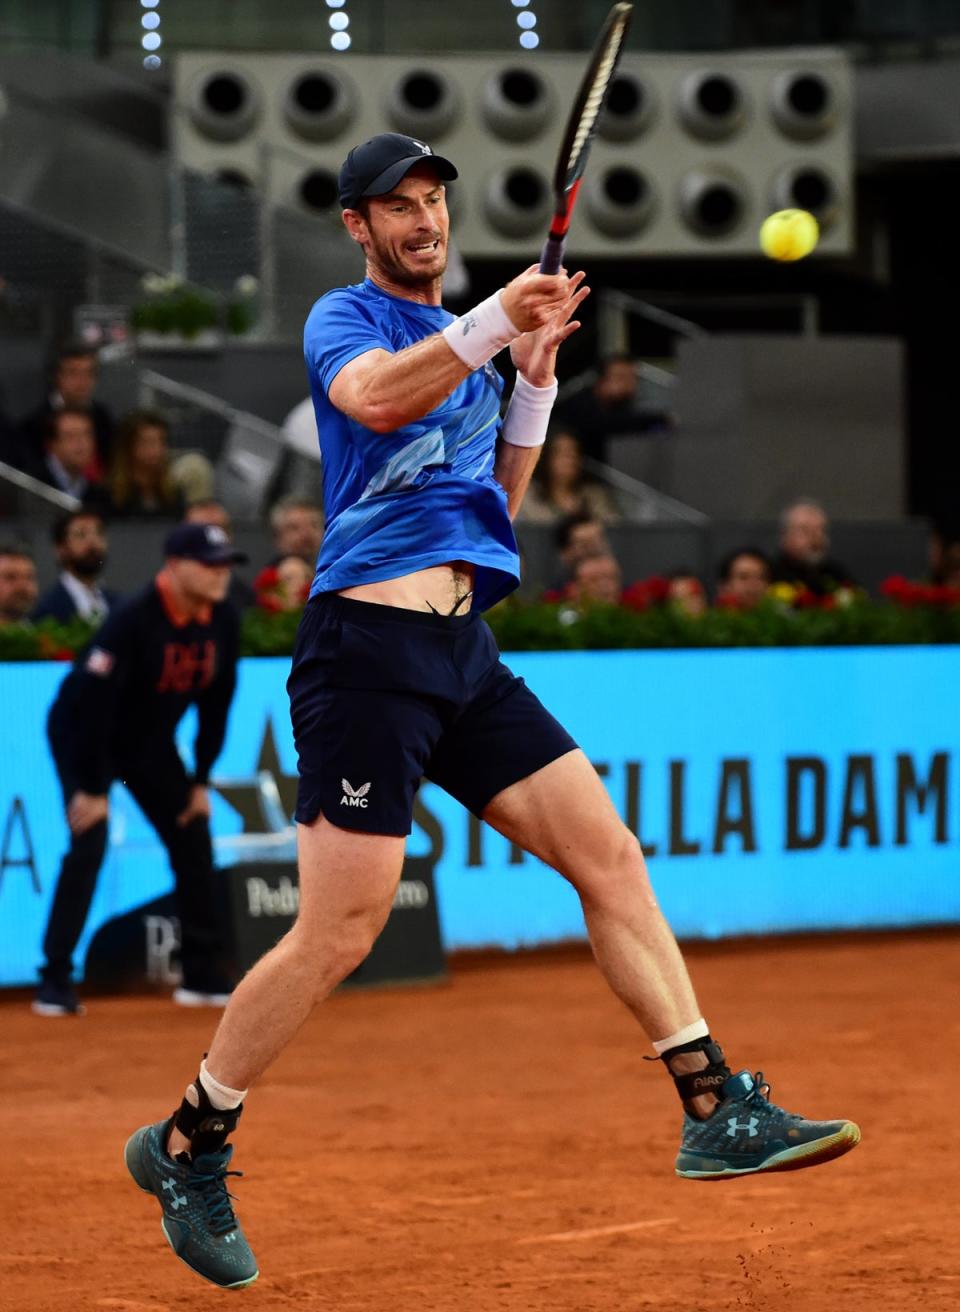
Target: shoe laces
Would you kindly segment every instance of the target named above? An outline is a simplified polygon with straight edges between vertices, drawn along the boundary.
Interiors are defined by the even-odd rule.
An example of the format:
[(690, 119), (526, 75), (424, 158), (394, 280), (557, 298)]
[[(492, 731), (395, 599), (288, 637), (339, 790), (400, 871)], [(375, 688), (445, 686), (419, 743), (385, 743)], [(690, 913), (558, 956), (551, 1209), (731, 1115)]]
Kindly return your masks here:
[(789, 1112), (770, 1101), (769, 1096), (772, 1087), (766, 1082), (762, 1070), (754, 1073), (754, 1087), (743, 1100), (765, 1110), (774, 1112), (792, 1122), (803, 1120), (798, 1114)]
[(220, 1165), (213, 1168), (198, 1169), (195, 1162), (187, 1182), (188, 1187), (200, 1196), (206, 1211), (210, 1228), (217, 1235), (223, 1234), (237, 1227), (237, 1220), (230, 1201), (234, 1196), (230, 1194), (225, 1184), (227, 1176), (241, 1177), (243, 1173), (239, 1171), (231, 1171)]
[(746, 1096), (746, 1100), (751, 1101), (756, 1101), (770, 1106), (768, 1096), (772, 1087), (766, 1082), (762, 1071), (757, 1071), (753, 1076), (754, 1085), (752, 1090)]

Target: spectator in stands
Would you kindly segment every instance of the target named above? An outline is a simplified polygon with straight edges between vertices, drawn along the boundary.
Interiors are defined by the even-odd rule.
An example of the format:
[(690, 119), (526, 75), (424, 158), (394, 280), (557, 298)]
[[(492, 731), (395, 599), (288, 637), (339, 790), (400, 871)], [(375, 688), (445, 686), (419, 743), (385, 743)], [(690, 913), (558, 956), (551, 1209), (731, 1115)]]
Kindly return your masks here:
[(637, 405), (638, 372), (636, 362), (627, 354), (614, 354), (600, 361), (598, 375), (592, 385), (575, 393), (557, 407), (556, 423), (578, 436), (583, 455), (608, 464), (607, 444), (610, 437), (623, 434), (638, 434), (655, 429), (660, 431), (667, 425), (668, 415), (640, 410)]
[(317, 502), (309, 498), (290, 495), (280, 499), (271, 509), (270, 522), (274, 538), (275, 554), (271, 564), (276, 565), (283, 559), (291, 555), (298, 556), (314, 569), (323, 539), (324, 522), (322, 509)]
[(110, 498), (105, 486), (90, 478), (90, 470), (96, 466), (96, 444), (93, 424), (88, 411), (65, 407), (51, 412), (48, 417), (43, 460), (34, 472), (42, 481), (75, 498), (86, 506), (105, 513), (110, 507)]
[(684, 569), (679, 569), (668, 575), (667, 604), (674, 610), (689, 618), (699, 618), (706, 612), (707, 606), (706, 590), (701, 580), (691, 571)]
[(587, 555), (578, 560), (574, 568), (572, 578), (568, 588), (568, 598), (575, 603), (600, 603), (610, 605), (619, 605), (622, 597), (622, 572), (616, 559), (610, 552)]
[(61, 568), (58, 582), (41, 597), (33, 614), (33, 620), (51, 618), (63, 623), (79, 618), (100, 624), (119, 599), (116, 593), (100, 588), (99, 581), (107, 562), (107, 541), (104, 522), (100, 515), (86, 508), (61, 515), (54, 523), (52, 536), (56, 555)]
[(571, 575), (577, 561), (585, 556), (600, 554), (611, 554), (611, 548), (603, 524), (588, 514), (581, 513), (568, 517), (556, 526), (554, 540), (562, 563)]
[(301, 610), (306, 603), (315, 570), (299, 555), (289, 555), (262, 569), (254, 583), (257, 607), (272, 612)]
[(43, 446), (48, 430), (48, 420), (52, 414), (65, 408), (85, 411), (89, 416), (94, 430), (95, 454), (91, 477), (103, 477), (112, 456), (115, 425), (110, 410), (94, 399), (98, 370), (97, 352), (85, 343), (66, 345), (57, 356), (52, 373), (50, 390), (45, 402), (22, 421), (23, 454), (28, 467), (39, 462), (43, 456)]
[(160, 414), (150, 411), (136, 411), (126, 416), (119, 428), (109, 482), (114, 514), (130, 518), (178, 518), (182, 517), (184, 497), (175, 482), (171, 469), (168, 425)]
[(34, 560), (27, 549), (14, 543), (0, 543), (0, 627), (24, 623), (35, 606), (38, 594), (37, 576)]
[(722, 560), (718, 574), (717, 604), (725, 608), (739, 610), (750, 610), (759, 605), (766, 599), (772, 576), (772, 567), (768, 558), (761, 550), (751, 547), (744, 547), (731, 552)]
[[(218, 500), (207, 497), (189, 504), (184, 515), (184, 523), (196, 523), (217, 527), (223, 530), (229, 542), (235, 543), (232, 520), (227, 508)], [(231, 580), (226, 599), (239, 613), (255, 604), (256, 599), (253, 587), (244, 579), (240, 578), (235, 568), (231, 573)]]
[(233, 528), (231, 516), (225, 505), (216, 498), (204, 498), (189, 502), (183, 516), (183, 523), (197, 523), (216, 526), (222, 529), (231, 541), (233, 540)]
[(617, 507), (609, 490), (600, 482), (584, 474), (580, 442), (572, 432), (557, 428), (548, 437), (519, 514), (520, 522), (546, 524), (555, 523), (566, 516), (583, 514), (603, 522), (610, 522), (618, 517)]
[(820, 503), (804, 498), (794, 502), (782, 512), (780, 524), (780, 551), (773, 564), (773, 581), (787, 583), (810, 592), (817, 596), (824, 596), (840, 588), (856, 586), (850, 572), (836, 560), (829, 558), (829, 528), (827, 515)]
[(544, 594), (544, 600), (559, 600), (564, 596), (574, 573), (577, 562), (587, 556), (612, 554), (610, 544), (603, 524), (589, 515), (581, 513), (564, 518), (554, 529), (554, 541), (562, 571), (551, 587)]

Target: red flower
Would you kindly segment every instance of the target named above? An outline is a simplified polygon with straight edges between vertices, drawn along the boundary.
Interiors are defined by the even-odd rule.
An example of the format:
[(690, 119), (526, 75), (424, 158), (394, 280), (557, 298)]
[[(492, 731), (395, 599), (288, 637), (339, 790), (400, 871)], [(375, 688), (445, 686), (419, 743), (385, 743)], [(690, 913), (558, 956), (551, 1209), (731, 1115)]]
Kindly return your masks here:
[(38, 637), (38, 647), (43, 659), (69, 662), (74, 660), (75, 651), (59, 643), (56, 639), (42, 632)]
[(254, 589), (257, 606), (261, 609), (273, 613), (279, 612), (284, 608), (282, 598), (280, 594), (280, 582), (277, 569), (273, 566), (267, 566), (260, 571), (254, 581)]
[(960, 605), (960, 590), (946, 585), (934, 584), (921, 584), (908, 580), (902, 575), (894, 575), (883, 582), (881, 589), (882, 595), (896, 604), (906, 607), (921, 605), (946, 608)]
[(668, 600), (670, 589), (670, 584), (669, 580), (660, 576), (655, 575), (643, 580), (636, 581), (624, 590), (621, 599), (621, 605), (639, 611), (643, 611), (655, 606), (664, 604)]

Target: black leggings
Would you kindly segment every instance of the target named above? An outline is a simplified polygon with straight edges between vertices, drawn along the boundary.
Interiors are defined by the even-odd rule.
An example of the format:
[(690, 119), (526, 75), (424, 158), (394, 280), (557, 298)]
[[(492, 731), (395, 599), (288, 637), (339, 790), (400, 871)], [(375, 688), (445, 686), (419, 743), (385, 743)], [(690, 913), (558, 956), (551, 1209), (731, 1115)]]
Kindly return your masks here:
[[(191, 784), (173, 742), (151, 749), (146, 760), (118, 763), (116, 774), (132, 794), (166, 848), (174, 876), (181, 931), (181, 962), (186, 985), (220, 972), (223, 941), (219, 888), (214, 866), (209, 824), (203, 816), (182, 827), (175, 822), (188, 803)], [(109, 826), (104, 820), (80, 835), (73, 835), (62, 861), (43, 944), (46, 963), (42, 971), (43, 978), (66, 984), (71, 977), (73, 953), (86, 921), (106, 847)], [(77, 789), (76, 778), (66, 754), (52, 737), (51, 744), (66, 803)]]

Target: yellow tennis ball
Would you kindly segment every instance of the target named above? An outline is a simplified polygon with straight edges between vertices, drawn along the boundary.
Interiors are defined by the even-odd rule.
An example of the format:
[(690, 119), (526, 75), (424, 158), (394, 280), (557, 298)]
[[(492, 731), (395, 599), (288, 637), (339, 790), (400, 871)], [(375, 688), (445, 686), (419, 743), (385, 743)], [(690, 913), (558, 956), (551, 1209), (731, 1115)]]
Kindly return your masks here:
[(807, 256), (816, 246), (819, 234), (819, 227), (813, 215), (806, 211), (798, 209), (786, 209), (769, 215), (762, 225), (760, 231), (760, 246), (769, 258), (783, 262), (792, 262)]

